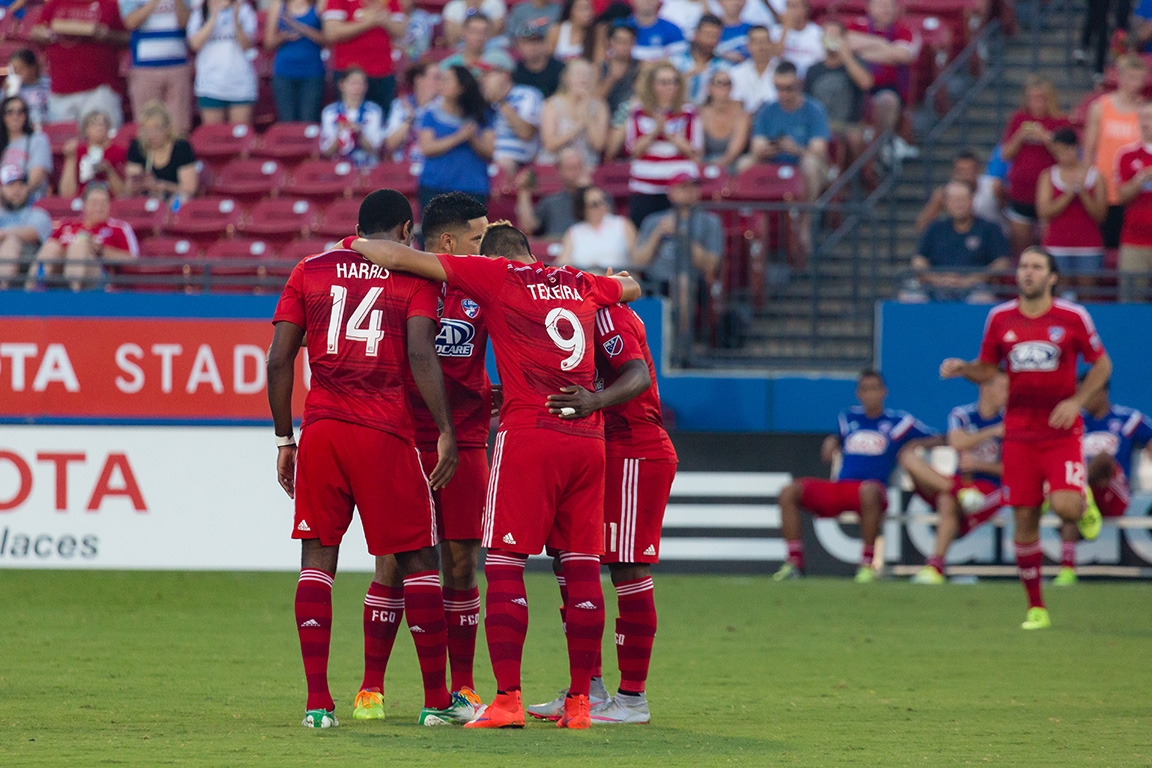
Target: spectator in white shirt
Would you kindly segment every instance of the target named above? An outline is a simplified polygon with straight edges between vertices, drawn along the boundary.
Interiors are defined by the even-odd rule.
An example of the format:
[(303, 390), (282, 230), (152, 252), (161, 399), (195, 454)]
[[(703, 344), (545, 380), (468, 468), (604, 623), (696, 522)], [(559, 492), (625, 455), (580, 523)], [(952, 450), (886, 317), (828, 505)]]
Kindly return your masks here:
[(189, 47), (197, 53), (194, 89), (203, 122), (209, 124), (225, 122), (251, 124), (254, 104), (257, 97), (257, 78), (255, 69), (245, 53), (255, 46), (258, 22), (255, 10), (244, 0), (207, 0), (192, 10), (187, 29)]
[[(743, 8), (740, 14), (740, 18), (743, 22), (752, 26), (763, 26), (769, 29), (780, 23), (784, 10), (784, 0), (772, 0), (768, 3), (764, 0), (747, 0), (743, 4)], [(722, 7), (719, 0), (709, 0), (709, 10), (716, 15), (723, 16)]]
[(583, 270), (627, 269), (630, 264), (630, 256), (636, 244), (637, 231), (633, 223), (626, 217), (614, 214), (611, 209), (611, 200), (603, 190), (593, 185), (579, 190), (576, 196), (574, 214), (577, 222), (565, 233), (562, 243), (562, 252), (557, 265), (571, 265)]
[(664, 0), (658, 14), (659, 18), (664, 19), (671, 22), (681, 29), (686, 40), (692, 40), (698, 25), (703, 15), (709, 12), (707, 5), (707, 0)]
[(370, 167), (377, 161), (384, 138), (383, 129), (384, 117), (382, 109), (375, 102), (367, 101), (368, 81), (366, 74), (361, 70), (354, 68), (347, 71), (339, 84), (340, 100), (324, 108), (321, 117), (320, 147), (324, 155), (348, 160), (360, 167)]
[(803, 80), (809, 67), (825, 58), (822, 27), (810, 21), (810, 8), (808, 0), (787, 0), (781, 23), (772, 31), (775, 42), (783, 48), (778, 55), (796, 65), (799, 77)]
[(777, 95), (773, 77), (777, 60), (774, 52), (776, 48), (773, 44), (768, 28), (757, 26), (750, 29), (748, 35), (748, 47), (750, 58), (731, 69), (733, 85), (733, 98), (743, 103), (746, 111), (754, 115), (764, 103), (776, 101)]
[(393, 161), (420, 162), (423, 158), (419, 145), (419, 130), (423, 114), (439, 96), (441, 70), (435, 62), (424, 61), (409, 68), (405, 74), (406, 94), (393, 100), (384, 132), (385, 152), (391, 156)]
[(515, 63), (505, 51), (496, 50), (485, 53), (480, 66), (484, 70), (481, 86), (485, 100), (491, 104), (495, 114), (493, 125), (495, 140), (494, 162), (512, 176), (523, 166), (533, 161), (539, 149), (538, 137), (543, 99), (539, 91), (529, 86), (515, 85), (512, 79)]

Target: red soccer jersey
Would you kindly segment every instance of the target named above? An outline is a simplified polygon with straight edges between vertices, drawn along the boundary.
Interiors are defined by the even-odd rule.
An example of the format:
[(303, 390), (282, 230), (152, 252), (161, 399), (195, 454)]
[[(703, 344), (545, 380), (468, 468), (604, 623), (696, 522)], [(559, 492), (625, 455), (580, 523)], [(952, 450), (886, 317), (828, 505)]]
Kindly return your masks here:
[[(86, 91), (118, 82), (121, 49), (111, 42), (98, 42), (88, 37), (63, 35), (45, 48), (51, 75), (51, 93), (65, 95)], [(125, 31), (117, 2), (113, 0), (49, 0), (44, 4), (39, 23), (51, 27), (53, 21), (58, 20), (84, 25), (104, 24), (112, 31)]]
[(883, 89), (895, 89), (906, 102), (909, 97), (911, 66), (915, 65), (921, 49), (921, 39), (912, 29), (899, 20), (884, 29), (877, 28), (866, 16), (849, 25), (852, 31), (878, 36), (909, 51), (914, 59), (911, 65), (867, 64), (874, 79), (873, 92)]
[(129, 252), (134, 257), (139, 256), (138, 242), (130, 225), (120, 219), (110, 218), (99, 224), (86, 227), (80, 219), (65, 221), (56, 228), (51, 237), (56, 240), (63, 246), (67, 246), (82, 235), (90, 237), (97, 244)]
[[(491, 415), (491, 385), (486, 372), (485, 361), (488, 333), (479, 305), (457, 288), (442, 284), (440, 294), (440, 330), (436, 340), (436, 347), (443, 373), (447, 395), (453, 418), (458, 447), (486, 447)], [(415, 418), (417, 446), (422, 450), (435, 451), (439, 432), (414, 382), (410, 381), (411, 402)]]
[[(332, 44), (332, 68), (338, 72), (354, 67), (360, 67), (369, 78), (385, 77), (394, 73), (391, 38), (386, 30), (380, 27), (374, 27), (353, 37)], [(359, 21), (370, 6), (376, 4), (371, 0), (328, 0), (322, 19), (349, 22)], [(403, 10), (397, 0), (382, 0), (382, 4), (393, 15), (403, 14)]]
[[(1040, 177), (1044, 170), (1055, 164), (1055, 158), (1041, 141), (1024, 141), (1012, 161), (1008, 174), (1008, 193), (1011, 200), (1033, 206), (1036, 202), (1037, 189)], [(1023, 125), (1030, 123), (1036, 124), (1051, 132), (1061, 127), (1069, 125), (1069, 121), (1061, 117), (1035, 117), (1025, 110), (1018, 110), (1011, 118), (1002, 138), (1002, 143), (1006, 143)]]
[(450, 284), (472, 297), (486, 314), (486, 323), (492, 340), (504, 395), (499, 428), (545, 428), (577, 435), (603, 438), (602, 421), (599, 413), (577, 420), (562, 420), (548, 411), (547, 396), (572, 383), (591, 389), (594, 385), (593, 321), (598, 308), (620, 302), (623, 288), (619, 281), (565, 267), (557, 268), (487, 257), (439, 255)]
[(596, 346), (596, 387), (598, 391), (614, 383), (623, 364), (633, 360), (643, 360), (647, 365), (652, 384), (650, 388), (628, 402), (603, 410), (607, 457), (632, 458), (676, 462), (677, 458), (674, 448), (663, 426), (655, 367), (647, 344), (644, 324), (637, 314), (627, 306), (617, 304), (600, 310), (596, 316), (595, 342)]
[[(1005, 438), (1009, 440), (1042, 440), (1068, 436), (1070, 431), (1051, 428), (1047, 423), (1054, 406), (1076, 392), (1077, 357), (1082, 355), (1086, 362), (1093, 363), (1105, 353), (1089, 313), (1081, 305), (1057, 299), (1050, 310), (1040, 317), (1030, 318), (1020, 312), (1017, 299), (994, 307), (988, 315), (979, 357), (981, 361), (996, 365), (1005, 362), (1009, 381), (1009, 395), (1005, 418)], [(1082, 420), (1078, 417), (1071, 434), (1078, 436), (1082, 433)]]
[[(1124, 223), (1120, 240), (1121, 244), (1143, 247), (1152, 247), (1152, 182), (1145, 182), (1139, 194), (1125, 206)], [(1116, 165), (1116, 174), (1118, 178), (1118, 186), (1122, 186), (1135, 177), (1138, 172), (1146, 167), (1152, 166), (1152, 147), (1139, 143), (1135, 143), (1121, 148), (1117, 154)]]
[(411, 443), (414, 439), (413, 419), (406, 392), (406, 380), (409, 374), (407, 347), (407, 319), (415, 316), (437, 319), (437, 292), (435, 284), (417, 277), (380, 268), (346, 247), (351, 237), (336, 248), (303, 260), (293, 269), (279, 301), (273, 322), (288, 321), (306, 329), (311, 383), (304, 410), (304, 425), (320, 419), (336, 419), (385, 431)]

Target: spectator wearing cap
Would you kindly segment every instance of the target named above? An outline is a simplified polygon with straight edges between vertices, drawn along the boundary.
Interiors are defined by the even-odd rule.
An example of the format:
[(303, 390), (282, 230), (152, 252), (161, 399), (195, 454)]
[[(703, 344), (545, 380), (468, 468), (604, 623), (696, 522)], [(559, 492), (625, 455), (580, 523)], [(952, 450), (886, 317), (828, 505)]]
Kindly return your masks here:
[(503, 29), (507, 9), (503, 0), (451, 0), (444, 7), (441, 15), (444, 23), (444, 30), (446, 41), (449, 45), (457, 45), (464, 33), (464, 29), (467, 19), (480, 15), (485, 16), (491, 23), (490, 37), (496, 37)]
[(439, 96), (441, 71), (437, 63), (425, 61), (411, 66), (405, 74), (406, 93), (393, 101), (384, 130), (384, 151), (395, 161), (421, 162), (424, 156), (420, 153), (418, 130), (425, 112)]
[(542, 113), (540, 133), (542, 147), (539, 162), (554, 165), (558, 153), (563, 149), (572, 148), (579, 152), (588, 166), (597, 165), (607, 143), (609, 127), (609, 116), (606, 103), (595, 94), (595, 66), (583, 59), (573, 59), (566, 65), (561, 87), (555, 95), (545, 101)]
[(768, 29), (761, 26), (752, 26), (748, 32), (748, 44), (749, 58), (731, 70), (733, 85), (733, 98), (742, 102), (746, 111), (754, 116), (765, 103), (776, 101), (777, 96), (774, 81), (774, 73), (777, 62), (776, 53), (777, 47), (773, 43)]
[(559, 88), (565, 65), (552, 56), (547, 46), (545, 29), (537, 27), (531, 27), (521, 31), (516, 42), (520, 60), (513, 73), (513, 80), (516, 84), (535, 87), (545, 99), (551, 97)]
[(102, 111), (111, 117), (114, 129), (121, 125), (123, 118), (121, 98), (111, 85), (119, 81), (120, 51), (129, 41), (116, 0), (47, 0), (39, 20), (29, 33), (34, 42), (44, 45), (51, 76), (51, 92), (49, 100), (49, 121), (54, 122), (79, 121), (83, 115), (95, 110)]
[(14, 166), (3, 166), (0, 170), (0, 290), (7, 289), (11, 281), (20, 278), (25, 266), (33, 260), (42, 243), (48, 240), (52, 233), (51, 217), (44, 210), (31, 206), (27, 179), (21, 168)]
[[(976, 216), (973, 210), (974, 185), (956, 180), (946, 185), (944, 199), (947, 216), (934, 222), (923, 234), (911, 263), (921, 290), (934, 300), (965, 300), (985, 303), (993, 298), (986, 288), (990, 273), (1010, 267), (1008, 244), (999, 226)], [(904, 297), (922, 300), (923, 294), (911, 294)]]
[(387, 111), (395, 95), (396, 82), (392, 48), (392, 39), (402, 40), (406, 33), (407, 19), (398, 0), (384, 0), (378, 3), (361, 0), (328, 0), (321, 15), (323, 32), (330, 44), (332, 53), (329, 63), (339, 81), (347, 71), (355, 67), (362, 70), (368, 78), (368, 99)]
[(131, 67), (128, 74), (128, 93), (134, 114), (139, 114), (148, 102), (159, 99), (166, 104), (179, 131), (186, 133), (191, 127), (192, 69), (188, 59), (186, 32), (190, 11), (187, 0), (119, 0), (119, 10), (125, 26), (130, 32)]
[(48, 121), (48, 106), (51, 89), (50, 79), (44, 74), (37, 54), (30, 48), (20, 48), (13, 52), (8, 63), (8, 74), (4, 83), (4, 92), (22, 97), (29, 108), (29, 116), (34, 126), (38, 129)]
[(466, 67), (456, 65), (444, 70), (440, 75), (441, 99), (425, 112), (420, 125), (420, 148), (425, 158), (419, 184), (421, 209), (436, 195), (454, 190), (469, 194), (486, 205), (490, 187), (488, 164), (496, 147), (491, 123), (491, 112), (474, 77)]
[(512, 176), (524, 165), (532, 162), (539, 149), (538, 137), (543, 99), (539, 91), (529, 86), (515, 85), (512, 80), (512, 72), (515, 66), (510, 55), (500, 49), (486, 52), (480, 63), (484, 72), (481, 83), (482, 93), (494, 111), (493, 129), (495, 134), (495, 147), (493, 161)]
[(80, 217), (63, 221), (41, 247), (30, 270), (26, 287), (33, 288), (38, 280), (58, 271), (74, 292), (90, 286), (103, 274), (103, 264), (125, 263), (139, 257), (137, 240), (131, 226), (125, 222), (111, 217), (111, 197), (105, 184), (90, 184), (83, 193), (83, 205)]
[(29, 117), (28, 105), (18, 96), (10, 96), (0, 101), (3, 119), (0, 123), (0, 166), (16, 166), (27, 177), (33, 202), (48, 192), (48, 180), (53, 168), (50, 143), (46, 135), (34, 128)]
[(380, 148), (384, 141), (384, 112), (378, 105), (366, 99), (368, 84), (366, 74), (356, 69), (348, 71), (338, 85), (341, 98), (323, 109), (321, 117), (320, 150), (326, 156), (347, 160), (360, 168), (372, 167), (378, 161)]
[(278, 120), (282, 122), (319, 122), (326, 80), (322, 52), (328, 41), (323, 32), (318, 0), (272, 0), (265, 21), (263, 45), (266, 51), (274, 51), (272, 88), (276, 103)]
[(493, 26), (491, 20), (483, 14), (477, 14), (468, 17), (463, 25), (462, 46), (461, 51), (444, 59), (441, 63), (441, 67), (445, 69), (455, 66), (463, 66), (469, 69), (475, 78), (479, 79), (483, 73), (481, 65), (481, 60), (493, 35)]
[(636, 30), (637, 37), (633, 53), (636, 59), (646, 62), (672, 59), (687, 49), (687, 42), (682, 31), (677, 25), (658, 16), (662, 0), (633, 0), (633, 15), (624, 22)]
[(708, 95), (708, 85), (714, 71), (721, 69), (728, 70), (731, 66), (717, 56), (717, 47), (722, 29), (722, 23), (719, 18), (711, 14), (704, 14), (696, 28), (694, 37), (687, 51), (673, 59), (673, 64), (685, 75), (689, 100), (698, 105), (702, 104)]
[(255, 69), (247, 54), (257, 43), (258, 22), (256, 12), (245, 0), (205, 0), (192, 9), (187, 27), (189, 47), (196, 52), (194, 90), (202, 122), (209, 124), (231, 123), (251, 124), (258, 91), (258, 81)]
[(575, 214), (576, 198), (582, 188), (590, 184), (590, 173), (580, 153), (573, 149), (565, 149), (560, 152), (556, 163), (557, 175), (562, 185), (562, 189), (542, 197), (534, 206), (532, 200), (535, 189), (535, 174), (529, 169), (522, 170), (516, 177), (517, 193), (516, 214), (519, 228), (532, 235), (559, 239), (576, 221)]
[(68, 141), (64, 147), (64, 160), (58, 190), (61, 197), (76, 197), (89, 183), (98, 182), (107, 184), (112, 195), (117, 196), (123, 192), (125, 168), (127, 161), (127, 148), (122, 145), (112, 143), (109, 117), (102, 112), (92, 112), (85, 116), (80, 125), (79, 137)]
[(561, 6), (550, 0), (526, 0), (513, 5), (507, 16), (505, 27), (510, 35), (519, 38), (529, 31), (539, 31), (542, 37), (547, 37), (547, 29), (560, 21), (561, 11)]
[(631, 220), (639, 226), (653, 213), (665, 210), (671, 205), (667, 193), (672, 180), (684, 174), (695, 177), (703, 150), (703, 132), (694, 106), (687, 101), (685, 79), (671, 63), (662, 62), (644, 69), (637, 85), (637, 104), (631, 110), (625, 128), (624, 148), (631, 159), (629, 184), (630, 196), (629, 204)]
[(640, 63), (632, 56), (636, 37), (635, 29), (619, 23), (611, 29), (605, 54), (605, 60), (600, 64), (599, 95), (606, 103), (609, 113), (614, 119), (621, 107), (632, 98), (635, 82), (640, 70)]
[(1099, 227), (1107, 215), (1107, 191), (1103, 180), (1093, 165), (1080, 157), (1078, 136), (1073, 128), (1065, 125), (1052, 133), (1051, 151), (1057, 161), (1040, 175), (1037, 192), (1036, 212), (1044, 224), (1042, 245), (1056, 260), (1060, 274), (1073, 276), (1096, 273), (1103, 269), (1104, 247)]

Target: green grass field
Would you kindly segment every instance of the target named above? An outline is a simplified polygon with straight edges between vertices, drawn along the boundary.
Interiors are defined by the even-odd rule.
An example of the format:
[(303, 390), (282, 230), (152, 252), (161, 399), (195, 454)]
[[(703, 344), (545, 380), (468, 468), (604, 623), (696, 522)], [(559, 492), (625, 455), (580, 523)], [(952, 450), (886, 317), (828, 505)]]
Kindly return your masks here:
[[(342, 726), (325, 732), (302, 729), (303, 678), (292, 614), (292, 574), (0, 572), (5, 648), (0, 666), (0, 766), (216, 766), (411, 765), (520, 766), (647, 765), (676, 766), (1149, 766), (1152, 754), (1152, 585), (1084, 584), (1066, 591), (1046, 590), (1056, 626), (1046, 632), (1026, 633), (1017, 628), (1024, 613), (1022, 589), (1014, 582), (928, 588), (890, 582), (861, 587), (840, 579), (774, 584), (763, 578), (666, 576), (656, 580), (660, 625), (649, 687), (653, 724), (570, 732), (533, 722), (523, 731), (468, 731), (458, 728), (423, 729), (414, 724), (421, 705), (418, 671), (410, 638), (402, 632), (386, 680), (389, 720), (356, 723), (349, 714), (361, 671), (361, 601), (368, 576), (348, 573), (337, 578), (331, 678)], [(528, 582), (533, 621), (524, 665), (526, 702), (547, 701), (567, 680), (554, 581), (536, 574)], [(486, 700), (495, 691), (481, 633), (476, 682)], [(615, 683), (614, 650), (604, 652), (607, 682)], [(609, 598), (609, 639), (615, 606)]]

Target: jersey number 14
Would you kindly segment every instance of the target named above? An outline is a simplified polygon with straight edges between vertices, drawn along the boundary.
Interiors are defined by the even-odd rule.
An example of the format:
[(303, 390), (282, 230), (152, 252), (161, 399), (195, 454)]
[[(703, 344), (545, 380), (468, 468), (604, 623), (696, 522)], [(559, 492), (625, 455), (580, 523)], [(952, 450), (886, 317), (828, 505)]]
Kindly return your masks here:
[[(386, 334), (382, 329), (383, 321), (383, 311), (371, 309), (383, 290), (383, 287), (372, 287), (349, 318), (343, 334), (344, 338), (353, 341), (362, 341), (366, 344), (365, 353), (367, 357), (377, 357), (379, 344)], [(344, 309), (347, 297), (347, 287), (332, 284), (331, 288), (332, 304), (327, 335), (327, 354), (334, 354), (338, 352), (343, 322)], [(361, 327), (366, 317), (368, 322), (366, 327)]]

